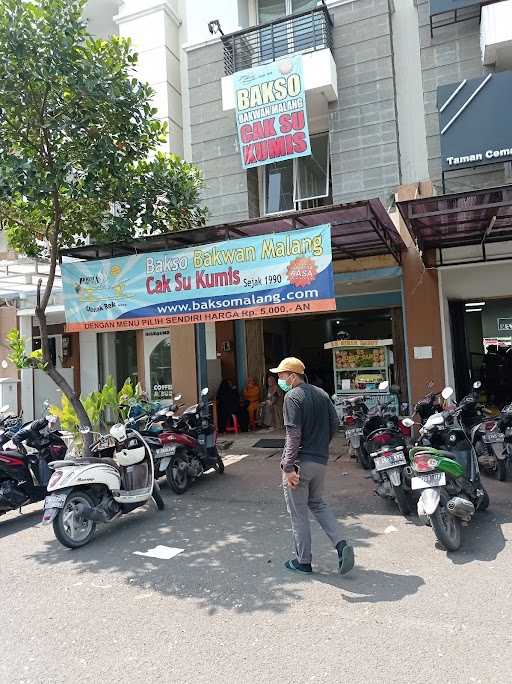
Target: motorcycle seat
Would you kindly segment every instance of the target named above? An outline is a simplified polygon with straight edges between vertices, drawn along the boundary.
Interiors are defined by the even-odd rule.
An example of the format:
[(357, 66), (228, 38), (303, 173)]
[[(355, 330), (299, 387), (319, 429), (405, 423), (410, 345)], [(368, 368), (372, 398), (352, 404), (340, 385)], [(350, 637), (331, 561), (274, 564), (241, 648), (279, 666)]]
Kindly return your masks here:
[(11, 457), (19, 459), (24, 461), (28, 460), (29, 454), (20, 451), (8, 449), (0, 449), (0, 455), (10, 456)]
[(96, 464), (103, 465), (108, 465), (112, 466), (117, 469), (119, 469), (119, 467), (113, 459), (108, 457), (98, 457), (88, 456), (75, 459), (69, 459), (58, 461), (54, 461), (50, 463), (50, 466), (55, 469), (56, 468), (69, 466), (82, 465), (92, 465)]
[(457, 460), (455, 452), (451, 452), (443, 450), (437, 450), (440, 456), (456, 461)]

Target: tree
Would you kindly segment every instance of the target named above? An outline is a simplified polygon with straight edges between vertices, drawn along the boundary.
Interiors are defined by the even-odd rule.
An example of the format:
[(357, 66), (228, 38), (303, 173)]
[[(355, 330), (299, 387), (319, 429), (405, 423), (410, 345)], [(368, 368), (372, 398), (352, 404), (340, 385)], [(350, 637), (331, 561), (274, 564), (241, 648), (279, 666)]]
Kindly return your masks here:
[(207, 211), (199, 206), (199, 194), (202, 181), (199, 169), (175, 156), (157, 151), (166, 136), (166, 126), (155, 118), (156, 112), (151, 103), (152, 89), (136, 78), (134, 71), (137, 59), (127, 40), (115, 36), (109, 40), (95, 39), (88, 32), (82, 14), (85, 0), (3, 0), (0, 4), (0, 221), (12, 248), (30, 257), (48, 259), (49, 276), (45, 286), (39, 281), (35, 311), (40, 330), (42, 357), (25, 357), (26, 362), (43, 368), (70, 401), (82, 425), (91, 426), (87, 414), (74, 390), (53, 365), (49, 349), (46, 310), (53, 288), (60, 249), (92, 242), (103, 243), (204, 225)]

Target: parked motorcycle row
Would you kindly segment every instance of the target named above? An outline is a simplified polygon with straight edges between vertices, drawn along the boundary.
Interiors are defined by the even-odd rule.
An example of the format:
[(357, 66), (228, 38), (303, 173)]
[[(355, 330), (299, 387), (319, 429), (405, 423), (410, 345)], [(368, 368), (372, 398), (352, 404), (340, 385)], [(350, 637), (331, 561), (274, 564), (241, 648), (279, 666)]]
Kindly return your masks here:
[(208, 400), (208, 388), (203, 388), (199, 402), (179, 413), (181, 396), (177, 394), (171, 406), (165, 408), (152, 404), (128, 406), (128, 420), (113, 425), (107, 435), (96, 435), (88, 456), (71, 456), (56, 419), (52, 415), (23, 425), (20, 417), (9, 416), (5, 408), (0, 409), (0, 515), (28, 504), (44, 500), (43, 524), (52, 524), (56, 538), (67, 548), (81, 547), (91, 541), (95, 534), (97, 523), (107, 523), (153, 500), (159, 510), (165, 509), (158, 482), (163, 476), (176, 494), (183, 494), (194, 480), (213, 468), (219, 473), (224, 473), (224, 464), (218, 450), (217, 437)]
[[(481, 478), (481, 472), (506, 481), (512, 459), (512, 404), (505, 406), (498, 417), (490, 418), (490, 413), (479, 401), (481, 382), (475, 382), (471, 393), (457, 403), (450, 403), (454, 390), (446, 386), (441, 392), (430, 392), (414, 406), (411, 416), (399, 418), (395, 410), (396, 400), (381, 400), (370, 410), (367, 405), (369, 398), (362, 395), (345, 400), (343, 406), (343, 426), (352, 454), (364, 469), (370, 470), (379, 496), (394, 501), (401, 514), (409, 515), (415, 506), (420, 519), (431, 527), (439, 543), (448, 550), (457, 550), (462, 542), (462, 528), (470, 523), (475, 513), (488, 508), (489, 498)], [(378, 390), (385, 391), (389, 389), (388, 383), (381, 383)]]

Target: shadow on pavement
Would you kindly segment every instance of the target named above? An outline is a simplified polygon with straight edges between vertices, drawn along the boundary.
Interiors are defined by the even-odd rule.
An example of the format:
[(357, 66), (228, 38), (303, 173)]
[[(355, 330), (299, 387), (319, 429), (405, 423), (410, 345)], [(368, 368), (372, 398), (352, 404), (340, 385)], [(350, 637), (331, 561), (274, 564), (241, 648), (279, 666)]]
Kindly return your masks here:
[[(87, 581), (92, 576), (103, 582), (121, 583), (149, 592), (195, 602), (210, 613), (223, 609), (243, 613), (262, 611), (284, 612), (304, 597), (307, 584), (318, 581), (340, 589), (340, 600), (355, 603), (395, 602), (415, 593), (425, 583), (422, 577), (357, 567), (350, 575), (343, 577), (322, 570), (311, 577), (289, 572), (282, 565), (291, 555), (290, 523), (282, 496), (278, 464), (267, 460), (264, 455), (252, 454), (249, 458), (229, 464), (223, 477), (214, 473), (195, 483), (185, 495), (178, 497), (165, 487), (161, 489), (167, 506), (165, 511), (157, 512), (153, 506), (138, 510), (111, 524), (99, 526), (96, 538), (86, 547), (72, 551), (61, 546), (53, 537), (28, 556), (41, 565), (62, 567), (62, 577), (66, 581), (66, 568), (73, 567), (73, 579), (78, 573)], [(372, 540), (382, 534), (362, 522), (367, 516), (396, 516), (396, 508), (372, 494), (372, 484), (342, 463), (338, 470), (331, 465), (327, 494), (341, 523), (342, 531), (356, 548), (372, 546)], [(502, 488), (498, 493), (496, 511), (480, 514), (465, 531), (462, 550), (448, 556), (454, 564), (494, 560), (504, 547), (505, 541), (501, 525), (511, 519), (508, 489)], [(170, 561), (134, 555), (134, 551), (145, 552), (159, 545), (184, 549)], [(329, 552), (316, 523), (312, 522), (315, 546), (319, 541), (321, 553)]]
[[(182, 497), (176, 497), (165, 487), (161, 489), (167, 506), (165, 511), (157, 512), (153, 506), (138, 510), (114, 523), (98, 527), (97, 535), (87, 547), (71, 551), (64, 548), (53, 538), (28, 557), (42, 565), (62, 565), (62, 573), (70, 563), (84, 577), (94, 574), (145, 590), (184, 599), (194, 599), (211, 614), (222, 608), (246, 614), (262, 610), (282, 613), (304, 596), (300, 586), (311, 579), (288, 571), (283, 567), (291, 545), (289, 519), (275, 477), (256, 488), (239, 470), (243, 467), (236, 463), (222, 478), (214, 474), (198, 482)], [(359, 523), (355, 514), (346, 517), (346, 532), (355, 546), (365, 546), (377, 534)], [(185, 550), (170, 561), (134, 555), (135, 551), (147, 551), (159, 544)], [(360, 579), (357, 584), (366, 584), (366, 579)], [(313, 534), (322, 535), (318, 527)]]
[(314, 576), (317, 581), (337, 587), (343, 590), (342, 599), (350, 603), (380, 603), (400, 601), (407, 596), (415, 594), (425, 582), (422, 577), (409, 574), (401, 574), (367, 569), (363, 567), (357, 567), (352, 573), (345, 576), (334, 576), (319, 574)]
[(490, 511), (481, 513), (477, 513), (468, 527), (463, 528), (462, 545), (458, 551), (447, 553), (448, 558), (456, 565), (462, 565), (477, 561), (484, 562), (493, 562), (505, 547), (507, 540), (504, 535), (502, 524), (512, 522), (512, 516), (501, 513), (497, 515)]
[(41, 521), (42, 515), (42, 502), (40, 508), (23, 514), (10, 513), (0, 516), (0, 539), (19, 532), (34, 526)]

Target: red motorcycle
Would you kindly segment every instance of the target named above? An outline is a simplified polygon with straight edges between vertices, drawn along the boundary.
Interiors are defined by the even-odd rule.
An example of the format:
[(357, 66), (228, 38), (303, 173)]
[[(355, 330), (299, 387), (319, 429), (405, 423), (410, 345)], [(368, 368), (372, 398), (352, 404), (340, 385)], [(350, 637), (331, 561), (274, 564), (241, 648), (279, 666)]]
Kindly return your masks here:
[(199, 403), (186, 408), (180, 416), (175, 415), (176, 404), (169, 409), (162, 409), (154, 416), (148, 428), (142, 432), (152, 451), (156, 478), (165, 476), (169, 485), (175, 493), (182, 494), (187, 490), (191, 483), (212, 468), (222, 475), (224, 471), (224, 464), (217, 447), (217, 432), (214, 427), (208, 400), (208, 388), (203, 388)]
[(53, 460), (63, 458), (66, 452), (66, 445), (63, 440), (60, 432), (56, 430), (57, 422), (52, 416), (28, 423), (12, 436), (12, 448), (8, 448), (9, 442), (0, 449), (0, 515), (23, 506), (40, 501), (45, 498), (47, 484), (51, 474), (48, 463)]

